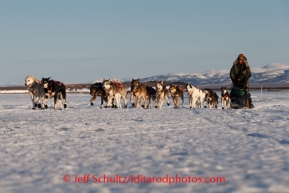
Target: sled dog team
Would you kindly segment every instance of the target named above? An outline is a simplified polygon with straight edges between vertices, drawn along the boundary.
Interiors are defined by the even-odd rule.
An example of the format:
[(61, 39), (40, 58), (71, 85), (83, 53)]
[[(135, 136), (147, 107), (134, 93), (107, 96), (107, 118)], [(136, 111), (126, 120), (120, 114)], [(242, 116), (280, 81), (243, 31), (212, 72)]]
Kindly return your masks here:
[[(161, 109), (165, 99), (168, 106), (170, 105), (169, 98), (170, 94), (172, 98), (174, 103), (174, 108), (179, 108), (179, 97), (182, 102), (182, 108), (184, 108), (184, 92), (187, 91), (189, 100), (189, 104), (190, 108), (200, 108), (203, 106), (205, 109), (207, 105), (211, 108), (217, 108), (219, 98), (215, 91), (211, 89), (206, 88), (202, 90), (195, 86), (191, 84), (187, 84), (186, 86), (178, 86), (174, 84), (170, 84), (169, 89), (164, 86), (164, 81), (156, 81), (155, 88), (145, 85), (141, 84), (139, 78), (137, 79), (132, 79), (131, 83), (130, 96), (130, 102), (134, 108), (139, 108), (139, 104), (140, 106), (147, 109), (152, 107), (152, 100), (154, 103), (155, 108)], [(90, 95), (93, 97), (90, 101), (91, 105), (95, 105), (93, 103), (97, 96), (101, 97), (101, 108), (103, 108), (103, 101), (107, 102), (105, 108), (114, 107), (118, 108), (122, 108), (120, 101), (121, 97), (123, 99), (125, 108), (128, 108), (128, 104), (127, 100), (126, 93), (127, 88), (118, 80), (116, 81), (108, 79), (103, 79), (102, 84), (101, 82), (95, 83), (90, 86)], [(226, 87), (221, 87), (221, 98), (222, 108), (230, 108), (230, 95)], [(113, 103), (115, 98), (116, 104)]]
[[(130, 93), (130, 102), (133, 107), (138, 108), (140, 106), (147, 109), (152, 107), (152, 100), (154, 103), (154, 107), (161, 109), (165, 99), (167, 105), (170, 106), (169, 97), (170, 94), (174, 103), (174, 108), (179, 108), (179, 97), (181, 100), (182, 108), (185, 108), (184, 103), (184, 92), (187, 92), (190, 108), (199, 108), (209, 106), (209, 108), (217, 108), (219, 96), (211, 89), (206, 88), (203, 90), (199, 89), (198, 87), (188, 83), (186, 86), (178, 86), (174, 84), (170, 84), (168, 90), (163, 81), (156, 81), (155, 88), (140, 83), (140, 78), (137, 79), (132, 79)], [(65, 86), (62, 82), (56, 81), (50, 78), (42, 78), (41, 81), (33, 76), (26, 76), (25, 83), (30, 95), (33, 109), (37, 107), (42, 109), (47, 108), (47, 102), (49, 98), (54, 98), (54, 109), (58, 108), (61, 110), (67, 107), (66, 100), (66, 90)], [(90, 94), (92, 97), (90, 101), (91, 106), (94, 106), (93, 102), (98, 95), (101, 99), (101, 108), (122, 108), (121, 99), (124, 101), (124, 107), (128, 109), (127, 88), (118, 80), (103, 79), (103, 82), (94, 83), (90, 87)], [(226, 87), (221, 87), (221, 102), (222, 108), (230, 108), (230, 95)], [(104, 107), (104, 101), (106, 104)]]

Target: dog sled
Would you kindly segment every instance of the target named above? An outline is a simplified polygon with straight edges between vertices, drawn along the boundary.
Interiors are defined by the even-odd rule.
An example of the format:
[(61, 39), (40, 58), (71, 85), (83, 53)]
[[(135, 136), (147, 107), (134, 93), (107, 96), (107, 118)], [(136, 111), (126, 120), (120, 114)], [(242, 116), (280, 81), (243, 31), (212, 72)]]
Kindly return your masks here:
[(251, 96), (248, 90), (249, 90), (248, 87), (241, 87), (233, 86), (230, 94), (231, 102), (230, 106), (234, 109), (249, 109), (254, 107), (252, 103)]

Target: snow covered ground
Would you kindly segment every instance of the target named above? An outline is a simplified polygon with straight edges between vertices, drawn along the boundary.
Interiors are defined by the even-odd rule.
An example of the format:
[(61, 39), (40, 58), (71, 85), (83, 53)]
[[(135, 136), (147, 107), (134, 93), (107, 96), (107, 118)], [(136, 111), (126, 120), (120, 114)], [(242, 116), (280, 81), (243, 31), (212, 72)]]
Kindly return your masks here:
[[(141, 109), (99, 109), (99, 97), (94, 107), (89, 106), (90, 94), (68, 94), (68, 108), (61, 111), (52, 109), (52, 99), (48, 104), (50, 108), (46, 110), (32, 110), (28, 94), (0, 94), (0, 160), (0, 188), (1, 192), (93, 192), (201, 192), (238, 193), (261, 192), (284, 193), (289, 191), (289, 116), (288, 92), (252, 92), (253, 100), (256, 108), (249, 110), (193, 109), (173, 109), (173, 106), (164, 106), (162, 110), (156, 109), (149, 110)], [(226, 179), (226, 183), (174, 183), (170, 185), (166, 183), (94, 183), (92, 177), (95, 173), (99, 176), (121, 176), (140, 175), (148, 177), (156, 177), (175, 176), (216, 177), (220, 176)], [(75, 175), (83, 178), (85, 174), (90, 174), (90, 181), (86, 183), (73, 183)], [(71, 175), (70, 182), (63, 182), (64, 175)], [(189, 101), (185, 98), (186, 106)]]

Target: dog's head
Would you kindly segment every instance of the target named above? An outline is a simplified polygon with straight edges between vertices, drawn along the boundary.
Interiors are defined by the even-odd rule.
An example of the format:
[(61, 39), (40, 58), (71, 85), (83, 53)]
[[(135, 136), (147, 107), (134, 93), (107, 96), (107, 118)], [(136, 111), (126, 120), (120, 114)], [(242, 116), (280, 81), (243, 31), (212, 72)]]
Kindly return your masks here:
[(35, 83), (39, 83), (39, 79), (38, 81), (34, 76), (27, 76), (25, 79), (25, 85), (28, 89), (34, 85)]
[(90, 88), (90, 95), (93, 96), (101, 90), (102, 84), (103, 83), (95, 83), (91, 85)]
[(102, 86), (105, 90), (108, 90), (111, 86), (111, 80), (109, 79), (103, 79)]
[(197, 86), (193, 86), (190, 82), (190, 85), (189, 82), (185, 88), (187, 89), (187, 92), (191, 94), (192, 93), (198, 90), (200, 91), (200, 88), (199, 90)]
[(170, 84), (169, 90), (171, 93), (175, 93), (177, 90), (177, 86), (174, 84)]
[(156, 90), (158, 91), (163, 90), (163, 82), (165, 81), (158, 82), (157, 80), (156, 85)]
[(42, 78), (41, 83), (43, 87), (44, 88), (48, 88), (49, 87), (50, 79), (52, 77), (47, 77), (49, 78)]
[(221, 94), (226, 94), (228, 91), (226, 87), (221, 87)]
[(131, 89), (132, 91), (136, 89), (137, 89), (140, 84), (140, 79), (139, 78), (137, 79), (132, 79), (131, 84)]
[(188, 83), (186, 87), (188, 92), (191, 92), (192, 91), (194, 86), (193, 85)]

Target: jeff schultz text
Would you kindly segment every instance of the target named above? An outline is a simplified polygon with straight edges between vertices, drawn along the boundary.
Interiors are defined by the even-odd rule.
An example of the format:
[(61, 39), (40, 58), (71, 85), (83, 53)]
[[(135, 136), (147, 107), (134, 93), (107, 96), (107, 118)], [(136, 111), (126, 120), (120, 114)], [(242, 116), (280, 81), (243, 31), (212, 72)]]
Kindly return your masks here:
[[(226, 181), (225, 177), (206, 177), (186, 176), (180, 176), (177, 174), (173, 176), (171, 176), (167, 174), (164, 176), (147, 176), (139, 174), (137, 175), (122, 176), (117, 174), (116, 175), (112, 177), (105, 174), (101, 175), (93, 174), (84, 174), (83, 176), (75, 175), (74, 176), (73, 183), (88, 183), (92, 181), (94, 183), (125, 183), (123, 184), (132, 183), (165, 183), (170, 185), (174, 183), (225, 183)], [(70, 176), (65, 174), (63, 178), (64, 182), (70, 182)]]

